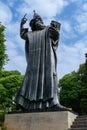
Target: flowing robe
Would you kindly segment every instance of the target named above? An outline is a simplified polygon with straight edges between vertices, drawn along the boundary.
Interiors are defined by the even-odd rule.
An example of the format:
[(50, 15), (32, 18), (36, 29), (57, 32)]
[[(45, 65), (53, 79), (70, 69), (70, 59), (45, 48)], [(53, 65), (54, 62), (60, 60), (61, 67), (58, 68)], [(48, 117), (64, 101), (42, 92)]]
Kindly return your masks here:
[[(25, 28), (21, 30), (21, 37), (25, 39), (26, 40), (25, 47), (26, 56), (27, 64), (26, 72), (22, 83), (18, 92), (15, 99), (16, 104), (18, 104), (27, 110), (37, 109), (41, 109), (45, 108), (50, 107), (53, 99), (55, 94), (57, 99), (58, 94), (57, 96), (58, 91), (57, 90), (58, 86), (57, 85), (56, 64), (57, 64), (56, 52), (55, 52), (58, 45), (58, 36), (54, 41), (56, 35), (58, 35), (58, 31), (54, 30), (53, 32), (51, 27), (51, 32), (49, 27), (46, 27), (45, 29), (37, 31), (31, 32), (26, 32)], [(26, 38), (23, 37), (26, 36)]]

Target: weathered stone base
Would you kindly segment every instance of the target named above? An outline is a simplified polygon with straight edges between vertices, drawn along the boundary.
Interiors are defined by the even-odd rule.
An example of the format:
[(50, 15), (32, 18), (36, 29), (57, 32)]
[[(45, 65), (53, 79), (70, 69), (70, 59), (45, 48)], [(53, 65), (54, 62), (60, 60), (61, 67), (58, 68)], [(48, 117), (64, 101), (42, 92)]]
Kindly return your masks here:
[(7, 130), (68, 130), (68, 127), (69, 129), (72, 123), (76, 117), (77, 115), (74, 114), (68, 111), (62, 111), (60, 112), (43, 112), (31, 113), (27, 113), (11, 114), (7, 114), (5, 117), (5, 125), (7, 126)]

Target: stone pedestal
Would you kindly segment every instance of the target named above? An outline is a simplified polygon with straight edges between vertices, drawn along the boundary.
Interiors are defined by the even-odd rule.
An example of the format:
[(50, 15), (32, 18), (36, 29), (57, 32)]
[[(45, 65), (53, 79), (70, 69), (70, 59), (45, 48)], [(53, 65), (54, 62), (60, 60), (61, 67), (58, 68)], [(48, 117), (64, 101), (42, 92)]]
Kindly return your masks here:
[(11, 114), (7, 114), (5, 117), (5, 125), (7, 126), (7, 130), (68, 130), (68, 127), (69, 129), (72, 123), (76, 117), (77, 115), (74, 114), (70, 112), (66, 111), (60, 111), (62, 112), (57, 111), (59, 112), (43, 112), (31, 113), (27, 113)]

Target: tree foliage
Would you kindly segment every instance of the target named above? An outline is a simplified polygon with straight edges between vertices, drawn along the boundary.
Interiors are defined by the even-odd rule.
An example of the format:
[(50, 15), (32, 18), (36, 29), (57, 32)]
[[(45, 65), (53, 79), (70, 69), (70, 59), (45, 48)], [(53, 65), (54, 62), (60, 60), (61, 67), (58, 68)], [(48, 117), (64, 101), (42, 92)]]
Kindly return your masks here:
[(87, 52), (85, 55), (86, 60), (84, 64), (80, 65), (78, 72), (79, 74), (79, 79), (82, 86), (82, 96), (80, 104), (81, 108), (83, 114), (87, 114)]
[(61, 89), (60, 94), (60, 98), (61, 104), (66, 105), (64, 106), (69, 107), (76, 112), (80, 114), (86, 114), (87, 112), (87, 65), (85, 62), (83, 65), (82, 63), (79, 67), (79, 68), (77, 72), (73, 72), (69, 74), (66, 74), (61, 80), (60, 78), (59, 85)]
[(8, 57), (6, 53), (5, 54), (6, 50), (5, 41), (6, 41), (4, 33), (5, 31), (5, 26), (3, 26), (0, 22), (0, 69), (3, 69), (4, 66), (8, 60)]
[(19, 88), (22, 81), (23, 77), (20, 73), (21, 72), (15, 71), (2, 71), (1, 73), (2, 75), (0, 77), (0, 104), (1, 110), (3, 108), (8, 110), (10, 107), (11, 111), (14, 107), (14, 102), (13, 104), (14, 97), (18, 89)]
[(78, 78), (77, 73), (70, 73), (72, 74), (68, 74), (63, 77), (59, 82), (60, 87), (62, 88), (60, 92), (60, 97), (61, 103), (65, 105), (66, 107), (70, 107), (71, 108), (75, 111), (78, 112), (78, 109), (80, 112), (80, 103), (79, 103), (81, 92), (81, 86), (79, 82), (78, 83)]

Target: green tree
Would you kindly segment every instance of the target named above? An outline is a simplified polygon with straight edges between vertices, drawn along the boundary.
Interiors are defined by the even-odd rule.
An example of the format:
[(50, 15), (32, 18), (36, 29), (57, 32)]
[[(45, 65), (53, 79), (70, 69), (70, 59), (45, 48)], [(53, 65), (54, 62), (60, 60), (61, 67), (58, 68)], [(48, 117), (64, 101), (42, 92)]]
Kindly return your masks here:
[(2, 108), (5, 109), (9, 110), (9, 107), (12, 111), (13, 110), (15, 105), (14, 105), (13, 101), (16, 93), (18, 89), (19, 88), (23, 78), (23, 74), (22, 76), (21, 73), (17, 71), (4, 71), (3, 69), (2, 73), (2, 77), (0, 77), (0, 106), (2, 110)]
[(86, 56), (86, 61), (85, 63), (80, 65), (78, 70), (76, 71), (78, 72), (73, 72), (69, 74), (66, 74), (61, 80), (60, 78), (59, 85), (61, 89), (60, 94), (60, 98), (61, 104), (66, 105), (64, 106), (69, 107), (76, 112), (80, 114), (87, 114), (87, 53)]
[(5, 31), (5, 26), (3, 26), (0, 22), (0, 70), (3, 69), (4, 66), (8, 60), (8, 57), (6, 53), (5, 54), (6, 49), (5, 42), (6, 41), (4, 33)]
[(85, 57), (86, 59), (84, 64), (81, 64), (78, 71), (79, 79), (80, 83), (82, 87), (82, 92), (81, 95), (82, 93), (81, 103), (80, 101), (81, 110), (83, 114), (87, 114), (87, 54), (86, 52)]
[(81, 86), (79, 80), (78, 82), (78, 77), (77, 73), (70, 73), (72, 74), (68, 74), (63, 77), (59, 82), (59, 86), (61, 87), (60, 96), (60, 100), (61, 104), (65, 105), (67, 107), (72, 108), (72, 110), (74, 110), (76, 112), (80, 113), (81, 112), (80, 108), (80, 104), (81, 92)]

